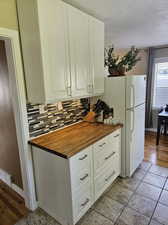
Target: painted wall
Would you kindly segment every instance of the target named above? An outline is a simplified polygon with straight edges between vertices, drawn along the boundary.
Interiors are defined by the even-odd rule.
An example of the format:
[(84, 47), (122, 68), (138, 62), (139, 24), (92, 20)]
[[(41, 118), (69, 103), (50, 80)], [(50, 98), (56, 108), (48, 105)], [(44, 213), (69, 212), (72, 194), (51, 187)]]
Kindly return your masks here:
[[(148, 51), (146, 48), (145, 50), (141, 50), (139, 54), (140, 58), (141, 56), (141, 61), (139, 61), (133, 69), (126, 74), (129, 75), (138, 75), (147, 74), (148, 57)], [(115, 54), (120, 55), (118, 56), (122, 56), (130, 49), (117, 49), (116, 51), (115, 49)]]
[(6, 28), (13, 29), (17, 30), (18, 29), (17, 18), (16, 8), (16, 4), (15, 0), (0, 0), (0, 27), (4, 27)]

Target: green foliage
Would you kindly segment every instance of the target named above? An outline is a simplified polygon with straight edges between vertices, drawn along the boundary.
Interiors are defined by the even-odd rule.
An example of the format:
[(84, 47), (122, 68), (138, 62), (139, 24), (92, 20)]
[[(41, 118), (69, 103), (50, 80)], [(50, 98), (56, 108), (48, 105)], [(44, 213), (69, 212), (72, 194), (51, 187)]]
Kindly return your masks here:
[(127, 72), (130, 71), (135, 66), (137, 62), (141, 60), (140, 56), (139, 58), (138, 55), (140, 50), (136, 48), (133, 46), (125, 55), (121, 57), (117, 56), (115, 56), (113, 52), (114, 52), (114, 47), (112, 46), (107, 49), (106, 47), (105, 50), (105, 67), (106, 65), (109, 69), (113, 69), (114, 71), (118, 71), (120, 73), (122, 67), (122, 71), (123, 69)]

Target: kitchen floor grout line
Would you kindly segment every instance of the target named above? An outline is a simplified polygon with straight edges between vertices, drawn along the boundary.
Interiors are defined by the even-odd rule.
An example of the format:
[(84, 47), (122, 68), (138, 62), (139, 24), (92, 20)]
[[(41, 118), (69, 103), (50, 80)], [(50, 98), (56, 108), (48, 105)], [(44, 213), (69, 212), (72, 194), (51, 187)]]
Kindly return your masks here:
[[(126, 188), (127, 189), (133, 192), (128, 201), (126, 205), (124, 205), (123, 209), (119, 216), (117, 218), (115, 222), (114, 221), (114, 225), (118, 225), (116, 224), (121, 215), (126, 208), (129, 207), (129, 203), (132, 197), (136, 192), (136, 191), (142, 182), (142, 179), (140, 180), (136, 178), (133, 178), (140, 181), (136, 188), (133, 190)], [(145, 176), (147, 172), (148, 171), (146, 171)]]
[[(141, 215), (146, 217), (150, 219), (149, 220), (148, 225), (150, 225), (151, 222), (157, 206), (159, 204), (159, 200), (163, 191), (165, 190), (164, 188), (166, 184), (167, 180), (168, 182), (168, 177), (166, 177), (166, 179), (162, 188), (154, 185), (152, 184), (150, 184), (150, 185), (161, 189), (160, 196), (159, 194), (158, 200), (154, 200), (143, 195), (139, 194), (136, 192), (139, 187), (143, 182), (145, 183), (147, 183), (143, 181), (145, 177), (148, 173), (150, 173), (149, 171), (153, 164), (151, 162), (151, 166), (146, 170), (145, 170), (141, 168), (141, 169), (146, 172), (145, 173), (144, 177), (142, 179), (134, 178), (132, 176), (132, 179), (138, 180), (140, 181), (136, 188), (134, 190), (123, 186), (124, 188), (129, 190), (133, 192), (127, 203), (128, 204), (123, 205), (123, 209), (121, 211), (119, 215), (115, 221), (115, 222), (113, 221), (108, 217), (104, 215), (95, 209), (93, 209), (95, 212), (99, 214), (105, 218), (109, 220), (113, 223), (115, 224), (113, 225), (117, 225), (118, 220), (125, 209), (128, 207), (135, 211)], [(151, 216), (149, 217), (141, 213), (137, 210), (129, 206), (129, 203), (134, 194), (136, 194), (136, 193), (141, 196), (146, 198), (150, 200), (152, 200), (156, 202), (156, 205)], [(106, 191), (104, 194), (104, 196), (105, 196), (121, 204), (122, 204), (122, 203), (114, 199), (107, 195)], [(160, 177), (164, 177), (157, 174), (154, 175), (156, 175)], [(111, 187), (113, 185), (112, 183)], [(125, 178), (120, 178), (123, 179)], [(159, 224), (162, 225), (164, 224)], [(155, 173), (151, 173), (153, 174)], [(149, 184), (148, 182), (147, 184)]]
[[(151, 222), (154, 214), (159, 203), (160, 198), (164, 190), (164, 188), (168, 179), (168, 178), (167, 176), (163, 186), (157, 201), (156, 204), (156, 205), (150, 218), (150, 220), (148, 224), (149, 225), (150, 225)], [(157, 220), (156, 222), (158, 222)], [(154, 219), (154, 221), (155, 221), (155, 220)], [(159, 221), (159, 223), (160, 223), (160, 222)], [(161, 223), (161, 225), (162, 225), (162, 224)]]
[[(144, 178), (149, 171), (152, 166), (152, 163), (151, 166), (146, 170), (142, 169), (141, 167), (140, 170), (141, 168), (144, 172), (145, 170), (145, 174), (143, 178), (141, 179), (131, 177), (133, 178), (131, 179), (139, 180), (140, 181), (136, 188), (134, 190), (124, 187), (127, 189), (133, 192), (126, 205), (124, 206), (122, 211), (116, 220), (114, 224), (114, 225), (118, 225), (116, 224), (118, 219), (119, 219), (125, 208), (129, 207), (129, 208), (132, 208), (130, 207), (129, 206), (129, 203), (134, 194), (136, 194), (136, 192), (139, 187), (143, 181)], [(144, 214), (142, 214), (138, 211), (134, 209), (132, 210), (134, 210), (142, 215)]]
[[(128, 204), (123, 205), (123, 207), (121, 211), (117, 217), (115, 221), (113, 221), (109, 218), (101, 213), (95, 209), (92, 209), (102, 216), (113, 222), (114, 224), (115, 225), (117, 221), (121, 215), (124, 210), (128, 205), (129, 200), (130, 200), (134, 193), (134, 191), (127, 188), (125, 189), (127, 189), (133, 192), (133, 193), (127, 203)], [(105, 196), (121, 204), (122, 206), (122, 203), (110, 197), (105, 193), (104, 196)], [(141, 181), (140, 179), (140, 182), (138, 186), (140, 185)]]
[[(129, 206), (129, 203), (134, 194), (138, 193), (136, 192), (139, 187), (143, 182), (145, 183), (147, 183), (143, 181), (145, 177), (148, 173), (150, 173), (149, 171), (151, 168), (153, 164), (151, 162), (151, 166), (146, 170), (143, 169), (144, 168), (139, 168), (141, 169), (144, 171), (145, 171), (144, 177), (142, 179), (134, 178), (132, 176), (132, 179), (138, 180), (140, 181), (136, 188), (133, 190), (123, 186), (124, 188), (129, 190), (133, 192), (127, 203), (128, 204), (123, 205), (123, 209), (121, 211), (119, 215), (115, 221), (115, 222), (95, 209), (93, 209), (94, 211), (107, 219), (114, 223), (114, 225), (118, 225), (116, 224), (121, 215), (125, 209), (126, 208), (128, 207), (135, 211), (141, 215), (149, 218), (149, 222), (148, 225), (150, 225), (151, 222), (155, 211), (157, 206), (159, 202), (159, 200), (163, 191), (165, 186), (168, 179), (168, 177), (166, 177), (166, 179), (162, 188), (159, 189), (161, 189), (160, 196), (159, 194), (158, 200), (154, 200), (145, 196), (138, 194), (141, 196), (146, 198), (150, 200), (156, 201), (156, 205), (151, 216), (149, 217), (141, 213), (137, 210)], [(104, 192), (104, 196), (111, 198), (113, 200), (114, 200), (119, 203), (122, 204), (122, 203), (110, 197), (105, 193)], [(149, 185), (153, 186), (158, 188), (160, 188), (156, 186), (152, 184)], [(164, 177), (159, 175), (158, 175), (160, 177)], [(156, 173), (155, 175), (157, 175)], [(123, 177), (122, 179), (124, 179)], [(147, 184), (149, 184), (148, 182)]]
[[(113, 223), (115, 224), (115, 222), (110, 218), (104, 215), (100, 212), (94, 209), (93, 208), (94, 211), (105, 218), (109, 220)], [(118, 218), (118, 217), (117, 216), (117, 218)]]
[[(120, 217), (125, 208), (128, 207), (135, 211), (139, 213), (140, 215), (144, 216), (146, 215), (144, 215), (137, 210), (131, 207), (129, 207), (129, 203), (134, 194), (136, 194), (136, 192), (138, 188), (141, 184), (143, 181), (145, 177), (149, 172), (149, 171), (152, 166), (152, 163), (151, 166), (146, 170), (143, 169), (141, 168), (144, 172), (145, 170), (145, 175), (144, 176), (140, 181), (140, 183), (139, 183), (134, 191), (132, 190), (130, 190), (134, 192), (133, 193), (129, 199), (127, 203), (124, 207), (122, 211), (116, 220), (114, 224), (115, 225), (118, 225), (116, 224), (117, 222), (117, 221)], [(155, 207), (151, 216), (149, 217), (147, 218), (149, 218), (149, 222), (148, 225), (150, 225), (150, 223), (151, 221), (156, 208)], [(161, 189), (163, 188), (160, 188), (162, 191), (161, 192), (158, 199), (158, 202), (156, 200), (156, 206), (157, 206), (158, 203), (160, 198), (161, 194), (164, 189), (163, 190)], [(163, 187), (164, 188), (164, 187), (166, 183), (167, 179), (167, 177)], [(148, 198), (146, 196), (140, 195), (141, 196)], [(136, 178), (134, 178), (138, 180), (140, 179)], [(147, 198), (151, 200), (153, 199)]]

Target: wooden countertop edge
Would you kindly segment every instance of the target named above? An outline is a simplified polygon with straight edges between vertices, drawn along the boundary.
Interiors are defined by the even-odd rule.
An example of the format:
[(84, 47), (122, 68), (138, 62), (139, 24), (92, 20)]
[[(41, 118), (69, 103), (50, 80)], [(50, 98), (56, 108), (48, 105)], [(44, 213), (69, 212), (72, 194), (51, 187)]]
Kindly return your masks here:
[[(70, 155), (62, 153), (61, 153), (55, 150), (51, 149), (50, 149), (39, 144), (34, 143), (33, 140), (33, 139), (27, 142), (31, 145), (39, 148), (40, 148), (40, 149), (50, 153), (66, 159), (68, 159), (77, 154), (81, 151), (93, 144), (110, 134), (123, 127), (123, 124), (116, 124), (115, 126), (114, 124), (113, 130), (105, 133), (106, 134), (99, 136), (95, 141), (95, 139), (92, 141), (87, 142), (85, 146), (81, 148), (80, 148), (73, 154), (68, 154)], [(46, 133), (45, 135), (47, 135)]]
[(61, 157), (67, 159), (71, 157), (66, 156), (68, 155), (62, 154), (60, 153), (55, 150), (52, 150), (38, 144), (32, 143), (30, 142), (32, 141), (27, 142), (33, 146), (40, 148), (40, 149), (50, 153)]

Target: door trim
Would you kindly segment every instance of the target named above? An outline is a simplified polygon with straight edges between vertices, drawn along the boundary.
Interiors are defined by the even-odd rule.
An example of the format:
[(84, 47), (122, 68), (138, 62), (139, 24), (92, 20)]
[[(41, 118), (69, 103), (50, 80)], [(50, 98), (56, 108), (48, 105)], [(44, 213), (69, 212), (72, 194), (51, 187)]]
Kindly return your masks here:
[(31, 150), (28, 144), (29, 136), (28, 123), (26, 105), (26, 94), (24, 82), (24, 77), (22, 60), (21, 53), (19, 37), (18, 31), (5, 28), (0, 28), (0, 39), (5, 41), (7, 60), (8, 64), (9, 76), (9, 84), (11, 89), (12, 95), (12, 102), (14, 111), (14, 115), (16, 126), (16, 131), (18, 143), (19, 150), (19, 154), (21, 165), (21, 169), (23, 185), (25, 201), (26, 206), (31, 210), (37, 209), (37, 204), (35, 195), (35, 191), (33, 171), (32, 161), (31, 154)]

